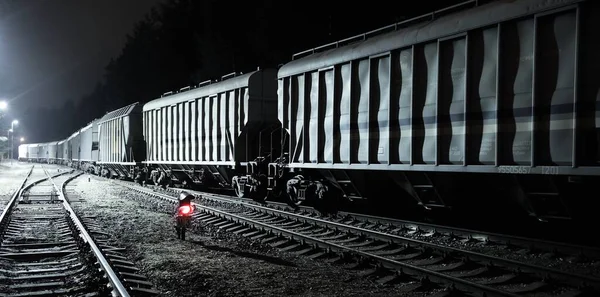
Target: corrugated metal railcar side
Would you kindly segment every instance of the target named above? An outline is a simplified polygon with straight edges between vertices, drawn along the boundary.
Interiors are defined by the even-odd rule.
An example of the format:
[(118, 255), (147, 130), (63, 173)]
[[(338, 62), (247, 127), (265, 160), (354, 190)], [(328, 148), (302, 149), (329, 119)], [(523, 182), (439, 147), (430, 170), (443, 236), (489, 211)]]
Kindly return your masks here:
[[(147, 163), (157, 164), (233, 165), (237, 162), (251, 161), (258, 156), (258, 151), (251, 147), (245, 146), (246, 139), (240, 137), (248, 127), (272, 118), (276, 120), (276, 96), (275, 92), (276, 74), (274, 70), (265, 69), (231, 78), (220, 82), (154, 100), (144, 105), (144, 132), (147, 143)], [(273, 90), (272, 94), (267, 93), (268, 89)]]
[(68, 138), (69, 148), (69, 159), (74, 162), (78, 162), (80, 161), (81, 141), (81, 135), (80, 130), (79, 130), (75, 132)]
[(27, 160), (28, 158), (28, 145), (30, 144), (22, 144), (18, 146), (18, 160)]
[(52, 142), (47, 144), (47, 150), (48, 156), (47, 154), (48, 162), (52, 163), (56, 163), (58, 150), (58, 142)]
[[(228, 171), (237, 164), (243, 165), (268, 152), (270, 131), (261, 137), (260, 133), (269, 126), (279, 126), (277, 120), (276, 69), (264, 69), (231, 77), (206, 85), (201, 84), (196, 88), (154, 100), (144, 105), (144, 132), (146, 143), (147, 163), (172, 168), (179, 171), (185, 170), (192, 172), (194, 166), (202, 167), (218, 177), (221, 184), (231, 183), (232, 173)], [(261, 153), (259, 141), (265, 142)]]
[(33, 160), (37, 160), (39, 156), (39, 144), (29, 144), (27, 147), (27, 151), (28, 159)]
[(290, 62), (279, 70), (279, 118), (289, 132), (290, 167), (303, 168), (515, 173), (600, 175), (600, 136), (599, 83), (592, 78), (598, 71), (598, 43), (593, 33), (600, 15), (597, 1), (564, 0), (560, 1), (521, 0), (517, 1), (500, 1), (372, 38), (350, 45), (316, 54)]
[(279, 88), (279, 118), (288, 134), (289, 169), (333, 181), (346, 197), (384, 199), (389, 210), (400, 209), (391, 206), (390, 193), (411, 197), (426, 209), (467, 210), (463, 214), (502, 218), (515, 203), (526, 209), (526, 216), (543, 220), (591, 217), (583, 214), (600, 175), (600, 80), (596, 77), (600, 70), (600, 44), (596, 39), (600, 21), (600, 2), (581, 0), (517, 0), (513, 1), (497, 1), (445, 15), (426, 16), (420, 24), (394, 28), (389, 32), (297, 59), (281, 67), (278, 74)]
[(57, 158), (59, 161), (59, 163), (62, 163), (64, 161), (64, 157), (65, 151), (64, 153), (64, 148), (66, 141), (67, 140), (62, 140), (57, 143)]
[(142, 126), (142, 116), (141, 105), (138, 103), (134, 103), (108, 113), (97, 121), (98, 141), (98, 158), (99, 169), (107, 169), (111, 176), (119, 176), (122, 178), (132, 179), (134, 173), (133, 168), (145, 159)]
[(85, 127), (81, 129), (81, 147), (80, 160), (87, 162), (94, 162), (98, 160), (98, 126), (96, 120)]
[(38, 153), (37, 157), (39, 162), (47, 163), (48, 161), (48, 150), (49, 144), (47, 143), (40, 143), (38, 146)]
[(68, 164), (70, 161), (71, 163), (71, 159), (70, 146), (71, 148), (70, 141), (70, 137), (66, 139), (65, 139), (62, 145), (62, 150), (63, 152), (62, 157), (63, 163)]
[(144, 151), (142, 127), (142, 118), (141, 105), (137, 102), (106, 114), (98, 122), (99, 154), (98, 163), (103, 164), (116, 164), (133, 165), (144, 160)]

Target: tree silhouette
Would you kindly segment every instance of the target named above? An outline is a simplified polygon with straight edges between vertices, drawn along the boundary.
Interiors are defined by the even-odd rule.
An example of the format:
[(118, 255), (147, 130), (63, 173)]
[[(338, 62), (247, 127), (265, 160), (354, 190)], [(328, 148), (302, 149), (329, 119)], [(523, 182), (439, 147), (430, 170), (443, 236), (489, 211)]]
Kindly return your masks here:
[[(23, 117), (41, 119), (27, 128), (29, 139), (42, 142), (66, 138), (77, 129), (111, 111), (134, 102), (144, 103), (160, 97), (164, 93), (211, 79), (218, 79), (223, 75), (233, 72), (249, 72), (257, 68), (276, 67), (280, 64), (289, 62), (293, 53), (341, 39), (391, 23), (401, 18), (423, 13), (461, 1), (459, 0), (440, 1), (403, 10), (385, 9), (386, 2), (376, 3), (372, 1), (368, 6), (348, 12), (345, 8), (346, 3), (315, 1), (308, 0), (290, 9), (290, 3), (265, 0), (257, 2), (243, 1), (235, 4), (235, 10), (230, 2), (213, 0), (167, 0), (154, 8), (138, 23), (126, 38), (126, 42), (119, 56), (111, 60), (105, 68), (105, 76), (88, 95), (53, 110), (39, 109), (31, 110)], [(59, 121), (48, 120), (50, 115)]]

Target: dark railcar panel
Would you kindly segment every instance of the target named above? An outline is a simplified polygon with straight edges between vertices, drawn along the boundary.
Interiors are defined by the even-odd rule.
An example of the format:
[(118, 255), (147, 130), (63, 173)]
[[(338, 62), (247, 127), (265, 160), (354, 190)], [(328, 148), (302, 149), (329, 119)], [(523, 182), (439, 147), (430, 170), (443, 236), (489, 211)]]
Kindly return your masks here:
[(597, 74), (600, 73), (600, 42), (598, 42), (598, 28), (600, 28), (600, 3), (597, 1), (587, 1), (579, 12), (581, 19), (581, 23), (579, 35), (580, 41), (578, 45), (580, 50), (579, 67), (578, 77), (580, 90), (577, 97), (577, 109), (576, 109), (578, 120), (577, 124), (578, 132), (577, 138), (578, 158), (577, 162), (581, 165), (587, 165), (600, 166), (600, 79)]
[(535, 148), (536, 165), (570, 165), (572, 160), (574, 80), (575, 62), (575, 36), (576, 14), (574, 10), (554, 15), (542, 16), (537, 19), (537, 27), (538, 33), (536, 63), (536, 127), (535, 132), (537, 136)]
[(124, 118), (124, 132), (125, 136), (124, 141), (121, 145), (126, 147), (128, 158), (128, 162), (134, 162), (138, 163), (146, 160), (145, 147), (145, 141), (143, 135), (143, 128), (142, 113), (141, 106), (137, 105), (136, 107), (129, 116)]

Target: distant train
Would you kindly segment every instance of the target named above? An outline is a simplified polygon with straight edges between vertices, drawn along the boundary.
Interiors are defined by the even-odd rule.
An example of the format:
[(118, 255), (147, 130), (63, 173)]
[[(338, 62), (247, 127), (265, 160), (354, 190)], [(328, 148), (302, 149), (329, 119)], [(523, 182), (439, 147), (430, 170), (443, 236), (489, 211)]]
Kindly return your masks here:
[(218, 82), (210, 81), (168, 93), (143, 105), (136, 103), (107, 114), (60, 142), (23, 145), (18, 149), (20, 159), (67, 163), (112, 176), (130, 179), (140, 178), (148, 182), (232, 189), (239, 195), (261, 200), (278, 197), (296, 205), (308, 201), (331, 206), (350, 201), (387, 206), (391, 214), (415, 207), (428, 211), (469, 210), (486, 209), (502, 213), (503, 209), (519, 206), (537, 220), (566, 220), (593, 216), (587, 204), (595, 198), (600, 168), (600, 47), (597, 30), (600, 26), (600, 2), (588, 0), (517, 0), (497, 1), (477, 6), (477, 1), (471, 1), (372, 32), (295, 55), (293, 60), (279, 68), (225, 76)]

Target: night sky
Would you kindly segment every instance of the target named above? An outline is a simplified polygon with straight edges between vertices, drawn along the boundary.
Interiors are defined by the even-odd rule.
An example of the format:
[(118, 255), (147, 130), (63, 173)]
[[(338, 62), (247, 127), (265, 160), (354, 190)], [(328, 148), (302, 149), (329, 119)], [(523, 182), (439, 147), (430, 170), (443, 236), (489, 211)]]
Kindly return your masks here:
[[(18, 116), (34, 106), (59, 106), (70, 100), (77, 101), (92, 91), (97, 82), (103, 79), (104, 70), (111, 58), (117, 57), (134, 26), (159, 0), (0, 0), (0, 98), (10, 101), (10, 117), (31, 122), (26, 127), (43, 127), (42, 119), (22, 119)], [(289, 61), (293, 53), (348, 37), (462, 1), (419, 1), (400, 8), (393, 2), (377, 0), (359, 2), (345, 1), (259, 1), (254, 4), (247, 2), (219, 4), (226, 9), (240, 9), (245, 15), (244, 22), (256, 23), (252, 32), (244, 32), (246, 26), (238, 21), (223, 19), (223, 26), (238, 30), (243, 34), (256, 34), (256, 44), (236, 44), (240, 48), (256, 51), (258, 56), (269, 56), (274, 47), (278, 49), (276, 59), (283, 63)], [(219, 77), (232, 71), (207, 65), (204, 75)], [(210, 57), (206, 57), (207, 63), (222, 61), (232, 57), (221, 57), (218, 52)], [(213, 28), (213, 33), (223, 39), (229, 38)], [(213, 0), (199, 0), (195, 2), (216, 2)], [(228, 15), (225, 11), (218, 13), (220, 17)], [(148, 101), (154, 98), (148, 98), (141, 101)]]
[(33, 104), (48, 105), (59, 105), (70, 99), (78, 99), (85, 93), (90, 91), (103, 74), (104, 68), (111, 57), (118, 55), (125, 40), (126, 35), (137, 21), (159, 0), (96, 0), (92, 1), (70, 0), (30, 0), (8, 1), (0, 1), (14, 3), (5, 9), (0, 16), (0, 96), (11, 99), (11, 110), (21, 111)]

